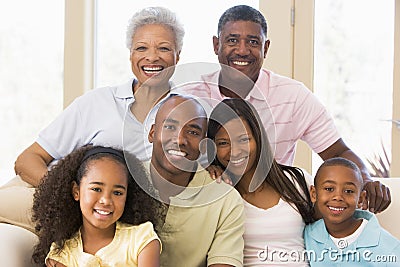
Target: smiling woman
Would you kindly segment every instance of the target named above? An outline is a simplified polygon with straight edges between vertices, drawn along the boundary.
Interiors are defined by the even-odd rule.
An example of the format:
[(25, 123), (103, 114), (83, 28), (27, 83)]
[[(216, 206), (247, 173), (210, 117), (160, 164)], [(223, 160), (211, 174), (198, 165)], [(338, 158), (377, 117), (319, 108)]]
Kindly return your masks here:
[[(304, 226), (313, 221), (311, 201), (305, 177), (302, 171), (297, 168), (278, 164), (274, 158), (267, 136), (258, 114), (254, 107), (245, 100), (237, 98), (228, 98), (216, 105), (210, 116), (207, 135), (215, 144), (209, 143), (207, 149), (209, 160), (214, 165), (219, 166), (233, 177), (234, 186), (239, 192), (244, 200), (245, 215), (244, 252), (244, 266), (260, 264), (259, 252), (264, 250), (268, 241), (268, 250), (275, 250), (288, 256), (291, 251), (304, 252), (303, 234)], [(305, 260), (280, 262), (277, 258), (269, 258), (263, 262), (271, 264), (293, 266), (309, 266)]]
[[(164, 72), (161, 79), (151, 79), (152, 83), (145, 83), (155, 74), (145, 71), (145, 67), (167, 69), (177, 63), (180, 51), (177, 44), (181, 44), (184, 32), (182, 24), (177, 20), (174, 13), (165, 8), (157, 8), (146, 8), (135, 13), (129, 22), (127, 36), (128, 43), (132, 43), (130, 59), (133, 75), (129, 81), (121, 85), (99, 88), (91, 91), (78, 98), (62, 112), (60, 116), (39, 134), (39, 138), (18, 157), (15, 166), (16, 173), (22, 176), (23, 180), (35, 186), (47, 171), (47, 165), (55, 159), (59, 159), (76, 149), (87, 144), (111, 144), (117, 147), (122, 147), (122, 138), (123, 122), (126, 114), (131, 133), (134, 137), (129, 144), (130, 152), (138, 156), (142, 161), (151, 158), (145, 151), (151, 146), (147, 139), (148, 130), (153, 122), (152, 115), (159, 107), (155, 105), (170, 93), (170, 86), (168, 81), (171, 74), (170, 71)], [(71, 120), (75, 123), (65, 123)], [(104, 120), (105, 115), (110, 119)]]
[[(169, 25), (175, 21), (165, 22), (167, 13), (160, 13), (165, 16), (150, 21), (147, 17), (143, 16), (141, 24), (140, 22), (132, 20), (129, 28), (133, 28), (133, 32), (128, 30), (127, 35), (127, 39), (132, 41), (126, 43), (130, 46), (130, 55), (131, 67), (136, 79), (133, 85), (133, 92), (136, 100), (132, 103), (130, 110), (138, 121), (143, 123), (151, 109), (159, 100), (167, 94), (170, 89), (169, 82), (174, 70), (171, 66), (176, 65), (179, 60), (179, 55), (181, 50), (184, 31), (182, 27), (172, 27)], [(145, 23), (149, 25), (142, 25)]]
[[(122, 138), (124, 128), (128, 123), (130, 132), (129, 139), (124, 139), (125, 144), (128, 144), (129, 151), (141, 160), (146, 160), (150, 159), (149, 149), (151, 145), (148, 141), (148, 131), (154, 120), (153, 114), (157, 111), (159, 102), (170, 93), (170, 86), (168, 82), (168, 75), (161, 75), (164, 79), (156, 79), (156, 84), (145, 84), (149, 78), (142, 66), (161, 66), (166, 69), (176, 64), (180, 52), (176, 44), (182, 43), (183, 33), (183, 26), (176, 18), (175, 14), (166, 8), (155, 7), (141, 10), (134, 14), (129, 25), (136, 25), (126, 38), (133, 41), (132, 47), (138, 42), (142, 42), (141, 47), (148, 45), (149, 50), (140, 48), (139, 52), (133, 49), (131, 60), (133, 75), (129, 81), (121, 85), (104, 87), (92, 90), (74, 100), (51, 124), (41, 131), (37, 140), (23, 152), (16, 160), (15, 169), (18, 175), (12, 182), (10, 186), (0, 188), (0, 200), (6, 203), (13, 203), (12, 207), (5, 205), (0, 206), (0, 221), (22, 226), (34, 232), (34, 226), (30, 218), (31, 200), (35, 189), (31, 186), (37, 186), (47, 173), (49, 164), (56, 160), (60, 160), (75, 150), (88, 144), (99, 145), (111, 145), (118, 148), (124, 147)], [(165, 43), (169, 43), (169, 51), (164, 51)], [(141, 31), (142, 27), (146, 28), (147, 32)], [(160, 29), (165, 30), (160, 35)], [(157, 49), (161, 46), (161, 51)], [(141, 54), (137, 58), (136, 54)]]
[(146, 8), (145, 10), (149, 9), (148, 13), (144, 12), (133, 18), (130, 22), (127, 31), (127, 47), (130, 51), (130, 56), (131, 68), (137, 80), (133, 89), (135, 94), (139, 90), (148, 79), (150, 81), (143, 87), (160, 87), (169, 88), (168, 82), (173, 73), (170, 68), (166, 75), (157, 75), (163, 70), (174, 65), (179, 61), (179, 57), (182, 47), (183, 38), (185, 33), (182, 26), (177, 27), (177, 19), (167, 12), (160, 8), (153, 11), (159, 12), (158, 17), (149, 17), (151, 8)]

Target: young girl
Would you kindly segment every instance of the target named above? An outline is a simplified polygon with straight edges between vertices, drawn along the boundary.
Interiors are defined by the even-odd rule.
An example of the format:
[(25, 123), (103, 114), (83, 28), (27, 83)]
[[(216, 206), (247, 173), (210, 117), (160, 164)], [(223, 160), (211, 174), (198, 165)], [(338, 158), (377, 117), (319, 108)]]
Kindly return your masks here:
[(297, 266), (308, 266), (307, 261), (291, 253), (296, 252), (300, 255), (304, 249), (303, 231), (305, 224), (313, 222), (312, 206), (305, 178), (301, 170), (297, 168), (278, 164), (273, 157), (265, 131), (261, 124), (257, 113), (249, 102), (241, 99), (225, 99), (215, 107), (211, 114), (207, 134), (213, 142), (208, 145), (209, 159), (215, 165), (221, 166), (233, 179), (233, 183), (243, 198), (245, 207), (244, 266), (251, 266), (269, 264)]
[[(152, 198), (137, 184), (127, 168), (123, 152), (112, 148), (99, 146), (86, 146), (73, 152), (60, 161), (51, 169), (34, 194), (33, 219), (36, 223), (36, 230), (39, 236), (39, 242), (36, 246), (33, 255), (34, 263), (45, 263), (45, 266), (66, 266), (70, 267), (95, 266), (159, 266), (159, 257), (161, 245), (157, 235), (154, 231), (152, 223), (158, 223), (160, 204)], [(135, 179), (142, 179), (141, 184), (148, 179), (142, 165), (133, 155), (129, 160), (136, 168), (131, 170)], [(152, 190), (150, 186), (144, 190)]]

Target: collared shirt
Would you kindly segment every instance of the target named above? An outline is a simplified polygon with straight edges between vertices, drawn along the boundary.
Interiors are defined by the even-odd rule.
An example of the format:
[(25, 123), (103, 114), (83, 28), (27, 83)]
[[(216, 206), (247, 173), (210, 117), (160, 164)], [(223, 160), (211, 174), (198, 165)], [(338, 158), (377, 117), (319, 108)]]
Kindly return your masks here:
[(155, 119), (156, 112), (163, 101), (172, 94), (171, 92), (162, 100), (151, 109), (142, 123), (135, 118), (130, 109), (135, 100), (132, 89), (133, 78), (122, 85), (105, 87), (92, 90), (77, 98), (48, 126), (39, 133), (39, 138), (35, 141), (41, 145), (54, 159), (60, 159), (78, 148), (88, 144), (110, 146), (121, 149), (123, 148), (127, 151), (136, 155), (139, 160), (149, 160), (151, 157), (152, 145), (148, 140), (148, 133)]
[[(338, 140), (340, 136), (335, 126), (332, 118), (325, 108), (315, 96), (302, 83), (286, 77), (278, 75), (266, 69), (261, 69), (259, 76), (253, 88), (245, 98), (245, 100), (249, 101), (257, 110), (268, 136), (276, 160), (282, 164), (289, 165), (293, 164), (297, 140), (303, 140), (317, 153), (322, 152)], [(204, 99), (210, 99), (211, 105), (215, 106), (226, 97), (220, 93), (218, 85), (220, 71), (202, 76), (203, 82), (186, 85), (183, 90)]]
[[(224, 183), (218, 184), (212, 180), (210, 176), (206, 170), (199, 170), (183, 191), (174, 197), (170, 197), (170, 202), (164, 224), (160, 232), (158, 233), (163, 245), (163, 251), (161, 255), (161, 266), (188, 266), (193, 267), (208, 266), (212, 264), (227, 264), (235, 266), (243, 266), (243, 250), (244, 244), (243, 240), (244, 226), (243, 201), (238, 192), (232, 187)], [(149, 170), (150, 163), (148, 161), (144, 166)]]
[(305, 243), (311, 266), (388, 266), (400, 266), (400, 241), (394, 237), (380, 226), (378, 221), (375, 215), (365, 210), (355, 210), (354, 218), (362, 218), (368, 220), (367, 224), (357, 239), (357, 240), (342, 249), (338, 249), (330, 237), (323, 219), (321, 219), (314, 223), (306, 226), (304, 235)]
[(149, 222), (138, 225), (131, 225), (118, 222), (117, 221), (115, 235), (111, 243), (100, 249), (93, 255), (83, 251), (83, 245), (80, 230), (70, 239), (66, 240), (64, 248), (58, 254), (57, 252), (55, 243), (53, 243), (46, 259), (53, 259), (69, 267), (106, 267), (110, 266), (115, 267), (138, 266), (138, 256), (145, 246), (154, 240), (159, 240), (159, 239), (153, 228), (153, 225)]

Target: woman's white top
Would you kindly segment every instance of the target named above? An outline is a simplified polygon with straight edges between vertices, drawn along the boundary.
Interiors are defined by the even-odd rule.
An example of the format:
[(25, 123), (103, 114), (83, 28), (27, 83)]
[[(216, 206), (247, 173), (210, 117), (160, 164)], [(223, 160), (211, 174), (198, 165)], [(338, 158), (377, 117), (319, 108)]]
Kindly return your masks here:
[(244, 200), (245, 222), (245, 228), (244, 239), (245, 243), (244, 252), (244, 266), (301, 266), (309, 266), (305, 258), (305, 248), (303, 236), (303, 232), (305, 225), (301, 216), (294, 205), (294, 208), (288, 203), (281, 199), (276, 205), (266, 210), (255, 206), (249, 203)]

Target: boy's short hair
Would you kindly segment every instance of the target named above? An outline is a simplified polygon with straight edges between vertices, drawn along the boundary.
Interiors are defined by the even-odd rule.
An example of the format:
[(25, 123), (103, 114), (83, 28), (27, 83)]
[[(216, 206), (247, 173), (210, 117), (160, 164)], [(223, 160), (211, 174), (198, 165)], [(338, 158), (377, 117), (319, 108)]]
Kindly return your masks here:
[(345, 158), (339, 157), (333, 157), (335, 158), (331, 158), (324, 161), (318, 169), (314, 179), (314, 186), (316, 185), (319, 175), (321, 171), (324, 167), (335, 166), (341, 166), (346, 167), (353, 170), (357, 175), (357, 176), (361, 183), (361, 185), (363, 185), (363, 181), (360, 169), (359, 168), (355, 163)]

